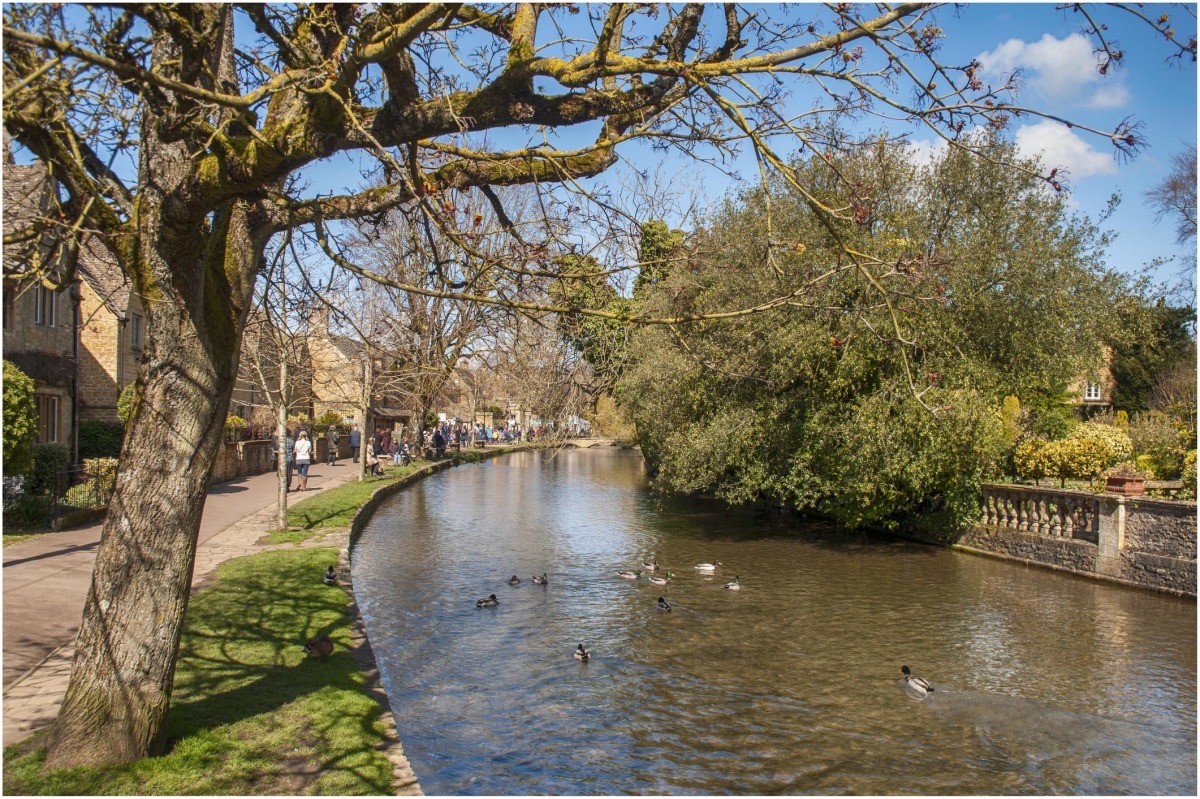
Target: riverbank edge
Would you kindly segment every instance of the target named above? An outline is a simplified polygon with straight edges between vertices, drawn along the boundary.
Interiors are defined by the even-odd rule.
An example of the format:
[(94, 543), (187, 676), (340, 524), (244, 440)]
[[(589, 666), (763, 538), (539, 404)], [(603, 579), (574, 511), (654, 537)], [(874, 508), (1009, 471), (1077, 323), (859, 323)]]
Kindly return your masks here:
[(387, 743), (383, 748), (383, 753), (393, 765), (393, 794), (400, 796), (424, 796), (418, 778), (405, 755), (390, 700), (383, 685), (365, 621), (362, 617), (351, 574), (352, 553), (361, 533), (381, 503), (404, 489), (429, 476), (456, 466), (475, 463), (526, 449), (520, 446), (510, 446), (471, 452), (471, 457), (454, 456), (427, 465), (408, 475), (375, 490), (369, 499), (360, 506), (351, 521), (347, 543), (340, 556), (344, 559), (343, 572), (347, 577), (343, 584), (350, 596), (351, 604), (349, 608), (355, 644), (354, 655), (365, 677), (364, 690), (380, 704), (383, 710), (381, 722), (384, 726)]

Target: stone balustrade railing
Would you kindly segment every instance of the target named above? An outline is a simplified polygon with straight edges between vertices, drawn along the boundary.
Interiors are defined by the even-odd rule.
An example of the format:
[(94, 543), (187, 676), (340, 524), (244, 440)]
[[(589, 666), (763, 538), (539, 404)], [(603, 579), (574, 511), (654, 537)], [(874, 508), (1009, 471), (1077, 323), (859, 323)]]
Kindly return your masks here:
[(1081, 491), (1012, 485), (984, 484), (982, 494), (982, 524), (1035, 533), (1046, 536), (1087, 540), (1096, 543), (1098, 539), (1099, 506), (1096, 495)]
[(981, 520), (958, 537), (959, 547), (1133, 585), (1196, 597), (1196, 503), (1020, 485), (986, 484), (981, 489)]

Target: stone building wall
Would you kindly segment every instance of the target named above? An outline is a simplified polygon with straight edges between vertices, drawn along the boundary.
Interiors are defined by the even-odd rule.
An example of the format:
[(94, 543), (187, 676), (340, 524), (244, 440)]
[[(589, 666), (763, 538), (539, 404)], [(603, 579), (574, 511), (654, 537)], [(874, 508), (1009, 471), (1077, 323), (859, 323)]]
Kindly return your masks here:
[(80, 316), (81, 320), (78, 380), (81, 420), (118, 421), (117, 402), (120, 392), (118, 381), (118, 356), (122, 343), (121, 338), (122, 326), (116, 315), (106, 306), (100, 294), (85, 281), (81, 283), (81, 295)]

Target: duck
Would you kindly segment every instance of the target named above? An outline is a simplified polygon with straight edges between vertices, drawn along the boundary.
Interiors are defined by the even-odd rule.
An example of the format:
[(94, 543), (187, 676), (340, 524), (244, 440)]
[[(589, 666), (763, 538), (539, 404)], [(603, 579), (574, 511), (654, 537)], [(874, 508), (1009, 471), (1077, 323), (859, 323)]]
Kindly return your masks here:
[(641, 577), (642, 571), (640, 570), (635, 571), (625, 570), (621, 570), (616, 572), (617, 576), (626, 579), (636, 580)]
[(671, 578), (674, 572), (666, 571), (664, 576), (661, 577), (657, 576), (651, 576), (647, 579), (652, 583), (659, 585), (665, 585), (671, 583)]
[(935, 689), (923, 678), (913, 676), (910, 669), (907, 665), (902, 665), (901, 670), (904, 675), (904, 683), (906, 688), (919, 698), (925, 698), (927, 694), (933, 693)]
[(517, 575), (513, 575), (508, 582), (509, 585), (516, 585), (520, 584), (521, 580)]
[(477, 608), (482, 608), (493, 607), (499, 604), (499, 601), (494, 593), (487, 597), (477, 600)]
[(657, 609), (661, 611), (670, 612), (672, 609), (671, 605), (666, 601), (664, 597), (660, 596), (657, 601)]
[(715, 562), (697, 564), (694, 568), (703, 572), (714, 572), (718, 567), (722, 565), (720, 561), (713, 561)]
[(532, 582), (536, 585), (548, 585), (548, 580), (545, 572), (541, 577), (534, 575), (532, 578)]
[(646, 561), (641, 564), (643, 569), (648, 572), (654, 572), (658, 571), (659, 567), (656, 559), (651, 561)]
[(304, 650), (307, 655), (319, 661), (333, 653), (334, 644), (328, 637), (317, 637), (306, 642), (304, 646)]
[(724, 588), (730, 590), (740, 590), (740, 576), (735, 576), (733, 581), (724, 585)]
[(582, 662), (589, 661), (591, 656), (589, 652), (582, 643), (580, 643), (574, 653), (574, 658)]
[(323, 576), (324, 583), (327, 585), (336, 585), (338, 578), (336, 571), (335, 565), (330, 565), (328, 569)]

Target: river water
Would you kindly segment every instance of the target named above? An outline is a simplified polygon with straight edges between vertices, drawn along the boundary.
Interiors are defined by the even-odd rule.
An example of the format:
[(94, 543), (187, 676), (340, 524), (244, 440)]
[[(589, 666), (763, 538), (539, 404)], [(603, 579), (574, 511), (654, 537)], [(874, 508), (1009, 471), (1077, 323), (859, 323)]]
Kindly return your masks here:
[[(1196, 604), (931, 547), (835, 532), (816, 523), (725, 507), (705, 499), (663, 501), (648, 490), (641, 457), (630, 451), (571, 450), (556, 455), (529, 451), (439, 473), (399, 494), (380, 508), (353, 553), (353, 580), (408, 758), (428, 794), (842, 794), (1195, 793), (1197, 785)], [(616, 577), (651, 556), (676, 573), (668, 588)], [(896, 683), (905, 663), (937, 689), (923, 702), (909, 697)], [(692, 565), (717, 559), (723, 564), (714, 577), (701, 576)], [(591, 662), (578, 663), (571, 654), (581, 641), (594, 653)], [(476, 609), (475, 600), (495, 592), (496, 608)], [(656, 609), (660, 594), (674, 606), (669, 614)], [(546, 572), (549, 586), (534, 585), (529, 576)], [(740, 575), (740, 593), (722, 588)]]

